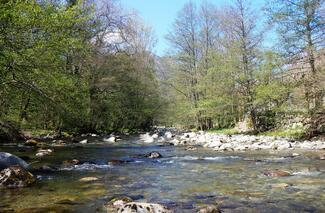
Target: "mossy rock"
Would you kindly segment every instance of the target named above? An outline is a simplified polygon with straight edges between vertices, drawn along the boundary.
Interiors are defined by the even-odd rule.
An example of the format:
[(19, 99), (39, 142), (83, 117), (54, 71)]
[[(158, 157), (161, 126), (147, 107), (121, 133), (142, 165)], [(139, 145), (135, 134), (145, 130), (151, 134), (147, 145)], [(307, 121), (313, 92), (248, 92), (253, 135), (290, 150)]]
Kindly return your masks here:
[(4, 169), (0, 172), (0, 186), (7, 188), (17, 188), (26, 187), (30, 185), (36, 181), (35, 177), (29, 172), (23, 168), (19, 166), (11, 166), (11, 167)]
[(34, 147), (39, 146), (39, 142), (37, 142), (37, 141), (33, 139), (30, 139), (26, 141), (25, 144), (27, 146), (33, 146)]

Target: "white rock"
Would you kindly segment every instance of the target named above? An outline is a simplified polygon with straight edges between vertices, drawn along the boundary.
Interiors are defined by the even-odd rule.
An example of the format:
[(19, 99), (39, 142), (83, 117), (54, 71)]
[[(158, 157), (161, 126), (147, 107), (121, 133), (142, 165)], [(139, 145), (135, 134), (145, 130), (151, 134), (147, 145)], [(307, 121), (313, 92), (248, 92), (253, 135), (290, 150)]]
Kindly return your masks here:
[(104, 142), (108, 142), (113, 143), (117, 141), (116, 137), (114, 136), (110, 136), (112, 137), (106, 138), (103, 139)]
[(196, 140), (198, 144), (203, 144), (207, 142), (208, 141), (206, 135), (199, 135)]
[[(169, 210), (165, 207), (159, 204), (149, 203), (131, 202), (129, 203), (128, 203), (119, 208), (118, 213), (136, 213), (134, 212), (141, 213), (171, 213), (174, 211)], [(135, 210), (136, 208), (136, 212)]]
[(163, 137), (159, 137), (158, 140), (159, 143), (165, 142), (165, 138)]
[(165, 135), (165, 136), (167, 139), (171, 139), (173, 136), (174, 135), (170, 132), (166, 132)]
[(149, 133), (144, 134), (140, 135), (140, 140), (144, 142), (145, 143), (153, 143), (154, 142), (154, 138), (152, 136), (151, 137)]
[(171, 141), (169, 142), (175, 145), (176, 146), (181, 144), (179, 140), (175, 138), (176, 139), (174, 139)]
[(185, 133), (182, 135), (186, 138), (193, 138), (197, 135), (196, 134), (195, 132), (188, 132), (190, 133)]
[(46, 155), (48, 155), (42, 152), (39, 153), (36, 153), (37, 158), (38, 157), (42, 157)]
[(159, 135), (155, 133), (155, 135), (154, 133), (151, 137), (154, 139), (158, 139)]
[(122, 200), (118, 200), (114, 202), (113, 205), (114, 206), (121, 206), (125, 204), (125, 203), (127, 203)]
[(223, 143), (219, 148), (219, 150), (227, 151), (228, 150), (233, 149), (232, 146), (232, 144), (230, 143)]
[(86, 139), (83, 140), (78, 143), (83, 144), (87, 144), (88, 140)]
[(42, 149), (38, 150), (38, 152), (36, 154), (37, 157), (42, 157), (50, 154), (54, 151), (50, 149)]
[(224, 143), (222, 143), (219, 141), (215, 141), (208, 143), (203, 146), (205, 146), (211, 148), (221, 147), (220, 146)]

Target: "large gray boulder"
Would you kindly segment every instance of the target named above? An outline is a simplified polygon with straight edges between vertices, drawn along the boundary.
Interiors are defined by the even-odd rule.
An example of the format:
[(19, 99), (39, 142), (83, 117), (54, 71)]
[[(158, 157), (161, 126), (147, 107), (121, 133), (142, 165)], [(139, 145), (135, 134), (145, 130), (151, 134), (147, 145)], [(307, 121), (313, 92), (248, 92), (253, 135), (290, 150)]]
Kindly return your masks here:
[(9, 167), (18, 165), (19, 166), (25, 169), (28, 169), (28, 165), (29, 166), (25, 161), (18, 157), (9, 153), (4, 152), (0, 152), (0, 171)]

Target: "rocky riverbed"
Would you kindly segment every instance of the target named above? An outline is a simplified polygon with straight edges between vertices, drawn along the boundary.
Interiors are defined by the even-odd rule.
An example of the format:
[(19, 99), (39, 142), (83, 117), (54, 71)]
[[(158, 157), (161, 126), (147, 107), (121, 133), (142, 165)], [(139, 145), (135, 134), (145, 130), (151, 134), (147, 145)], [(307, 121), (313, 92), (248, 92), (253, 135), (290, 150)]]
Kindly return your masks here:
[(182, 132), (175, 129), (158, 129), (157, 131), (151, 134), (147, 133), (140, 135), (140, 140), (146, 143), (153, 143), (157, 142), (162, 143), (178, 146), (200, 146), (212, 149), (216, 151), (243, 151), (266, 150), (325, 150), (325, 141), (318, 140), (310, 141), (301, 141), (290, 138), (281, 137), (261, 136), (239, 134), (231, 135), (211, 133), (201, 131), (199, 132)]
[[(42, 137), (22, 144), (9, 144), (0, 146), (0, 152), (7, 152), (15, 155), (3, 154), (2, 167), (11, 167), (0, 174), (0, 183), (5, 187), (0, 187), (0, 212), (135, 212), (152, 212), (156, 211), (182, 213), (205, 212), (320, 212), (324, 209), (325, 173), (323, 141), (297, 141), (287, 138), (239, 135), (223, 135), (200, 132), (184, 132), (174, 129), (158, 129), (149, 133), (128, 136), (115, 134), (107, 135), (99, 135), (89, 134), (72, 139), (61, 139), (53, 138), (44, 142)], [(21, 165), (22, 171), (10, 166)], [(26, 181), (20, 182), (21, 177)]]

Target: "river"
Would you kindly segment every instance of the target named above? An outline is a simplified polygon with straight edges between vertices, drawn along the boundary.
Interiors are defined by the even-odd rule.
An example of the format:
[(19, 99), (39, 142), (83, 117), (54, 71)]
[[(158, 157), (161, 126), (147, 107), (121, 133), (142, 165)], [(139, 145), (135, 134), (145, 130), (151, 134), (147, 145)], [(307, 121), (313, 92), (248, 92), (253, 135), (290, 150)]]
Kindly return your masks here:
[[(112, 198), (120, 196), (127, 196), (137, 201), (143, 201), (163, 204), (177, 212), (195, 212), (202, 206), (217, 203), (223, 212), (325, 212), (325, 161), (315, 159), (316, 151), (310, 152), (301, 151), (297, 157), (289, 157), (288, 152), (271, 152), (267, 151), (243, 152), (218, 152), (203, 148), (191, 151), (186, 151), (185, 147), (163, 146), (156, 144), (144, 144), (139, 142), (137, 137), (130, 137), (114, 144), (92, 143), (84, 145), (71, 145), (59, 147), (51, 147), (55, 150), (52, 155), (46, 156), (40, 160), (35, 157), (35, 151), (31, 149), (23, 149), (16, 146), (1, 146), (0, 150), (21, 156), (29, 157), (29, 162), (40, 161), (32, 165), (36, 167), (43, 165), (60, 165), (65, 160), (77, 159), (85, 163), (79, 165), (62, 167), (56, 172), (36, 172), (37, 182), (30, 187), (19, 189), (0, 189), (0, 211), (6, 209), (24, 212), (37, 212), (54, 210), (72, 212), (105, 212), (103, 205)], [(292, 176), (282, 177), (271, 177), (264, 174), (277, 169), (291, 172)], [(163, 158), (155, 159), (148, 159), (139, 155), (157, 151), (162, 154)], [(79, 181), (85, 177), (98, 177), (97, 181), (85, 182)], [(121, 160), (126, 163), (119, 163), (115, 160)], [(113, 160), (113, 164), (106, 163)]]

